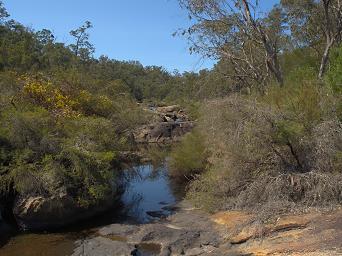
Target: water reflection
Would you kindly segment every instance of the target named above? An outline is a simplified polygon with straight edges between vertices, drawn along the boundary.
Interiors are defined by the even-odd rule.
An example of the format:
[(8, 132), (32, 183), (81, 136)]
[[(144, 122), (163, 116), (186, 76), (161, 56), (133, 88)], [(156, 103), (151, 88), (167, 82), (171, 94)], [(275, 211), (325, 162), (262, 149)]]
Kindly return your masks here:
[(126, 175), (130, 175), (130, 181), (122, 197), (122, 200), (125, 206), (126, 214), (140, 223), (145, 223), (150, 221), (154, 218), (147, 212), (158, 212), (165, 215), (171, 214), (170, 212), (162, 209), (166, 204), (173, 204), (176, 202), (176, 198), (171, 190), (166, 166), (167, 165), (163, 164), (161, 166), (157, 167), (150, 165), (146, 165), (135, 167), (127, 171)]

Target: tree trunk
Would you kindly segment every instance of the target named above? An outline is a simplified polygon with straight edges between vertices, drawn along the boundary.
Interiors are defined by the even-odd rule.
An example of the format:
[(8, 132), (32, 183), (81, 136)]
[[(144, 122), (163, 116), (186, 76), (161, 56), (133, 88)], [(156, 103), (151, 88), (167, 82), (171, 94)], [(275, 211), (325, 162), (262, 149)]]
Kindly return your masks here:
[(329, 40), (328, 38), (327, 42), (323, 55), (321, 61), (319, 72), (318, 78), (321, 80), (323, 79), (324, 74), (326, 70), (326, 67), (328, 63), (329, 55), (331, 48), (334, 42), (334, 40)]
[(282, 74), (278, 60), (278, 58), (273, 56), (271, 60), (266, 63), (268, 63), (268, 67), (271, 71), (275, 77), (277, 81), (278, 84), (282, 87), (284, 84), (283, 74)]
[(257, 24), (251, 14), (249, 4), (247, 0), (242, 0), (242, 2), (244, 10), (244, 15), (246, 20), (249, 24), (254, 30), (254, 31), (258, 33), (261, 39), (265, 52), (266, 58), (266, 62), (267, 66), (271, 72), (275, 77), (277, 81), (280, 86), (283, 86), (284, 83), (283, 76), (278, 59), (278, 54), (276, 50), (272, 45), (266, 33), (262, 29), (259, 24)]

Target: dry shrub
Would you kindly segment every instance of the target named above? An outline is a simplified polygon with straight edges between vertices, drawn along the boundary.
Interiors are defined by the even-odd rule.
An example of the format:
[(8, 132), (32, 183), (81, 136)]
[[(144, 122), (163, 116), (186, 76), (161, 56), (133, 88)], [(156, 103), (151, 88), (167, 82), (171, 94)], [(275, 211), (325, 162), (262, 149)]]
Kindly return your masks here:
[(210, 170), (189, 185), (188, 197), (209, 210), (246, 209), (270, 214), (296, 209), (310, 207), (338, 205), (342, 204), (342, 175), (340, 155), (342, 148), (342, 127), (340, 122), (333, 118), (329, 120), (322, 120), (309, 129), (298, 120), (288, 118), (287, 113), (256, 100), (247, 99), (240, 96), (233, 96), (225, 99), (207, 102), (204, 111), (203, 118), (198, 127), (207, 134), (206, 144), (211, 155), (209, 158)]

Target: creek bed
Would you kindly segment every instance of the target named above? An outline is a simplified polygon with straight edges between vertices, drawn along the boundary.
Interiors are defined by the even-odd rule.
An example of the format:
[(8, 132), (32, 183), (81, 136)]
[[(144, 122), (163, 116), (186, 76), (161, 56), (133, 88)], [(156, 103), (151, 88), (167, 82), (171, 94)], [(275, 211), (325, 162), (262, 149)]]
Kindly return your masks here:
[[(115, 203), (116, 207), (109, 211), (103, 214), (52, 233), (22, 233), (9, 225), (3, 223), (0, 226), (0, 247), (0, 256), (68, 256), (72, 254), (74, 250), (76, 241), (90, 236), (96, 232), (99, 227), (115, 223), (136, 224), (147, 223), (157, 219), (162, 218), (172, 213), (169, 206), (175, 204), (182, 195), (183, 188), (174, 183), (169, 179), (167, 167), (165, 163), (161, 163), (158, 167), (148, 164), (133, 167), (125, 171), (126, 188), (121, 200), (121, 206), (117, 207), (117, 202)], [(152, 252), (157, 248), (152, 248), (149, 254), (149, 246), (145, 245), (141, 245), (142, 251), (147, 251), (138, 255), (156, 255)]]

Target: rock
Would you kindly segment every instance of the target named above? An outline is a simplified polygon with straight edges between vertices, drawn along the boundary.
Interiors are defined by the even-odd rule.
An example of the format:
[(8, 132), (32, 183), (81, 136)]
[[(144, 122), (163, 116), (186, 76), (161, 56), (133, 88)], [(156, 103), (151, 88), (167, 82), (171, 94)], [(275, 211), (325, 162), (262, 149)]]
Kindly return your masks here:
[(162, 224), (157, 223), (155, 224), (146, 224), (141, 226), (139, 232), (134, 233), (130, 238), (130, 241), (134, 243), (141, 243), (145, 242), (158, 243), (165, 243), (171, 240), (175, 239), (175, 237), (179, 236), (182, 231), (173, 229), (168, 227), (167, 226)]
[(209, 245), (201, 247), (204, 249), (205, 253), (210, 253), (216, 250), (217, 248), (213, 246)]
[(96, 238), (89, 239), (81, 242), (80, 241), (78, 246), (75, 250), (72, 256), (111, 256), (115, 255), (116, 256), (128, 256), (132, 255), (133, 251), (135, 251), (135, 249), (134, 245), (128, 244), (124, 242), (110, 240), (110, 239), (102, 237), (94, 237)]
[(185, 254), (187, 256), (195, 256), (203, 254), (205, 252), (203, 248), (194, 248), (187, 250)]
[(184, 254), (185, 251), (191, 247), (200, 246), (199, 240), (200, 238), (200, 232), (196, 230), (180, 231), (178, 229), (178, 232), (174, 232), (175, 235), (167, 242), (168, 246), (171, 250), (174, 256), (175, 255), (179, 255)]
[(136, 247), (136, 251), (132, 254), (137, 256), (150, 255), (160, 255), (162, 246), (160, 245), (162, 244), (154, 243), (141, 243), (134, 246)]
[(150, 131), (149, 136), (151, 140), (155, 140), (156, 142), (164, 138), (171, 138), (172, 136), (172, 131), (175, 127), (175, 124), (172, 122), (162, 122), (164, 123), (160, 123), (157, 125)]
[(254, 225), (252, 226), (248, 226), (242, 229), (242, 231), (235, 236), (234, 236), (230, 239), (230, 243), (233, 244), (240, 244), (245, 242), (252, 238), (259, 236), (262, 232), (260, 228)]
[(247, 223), (252, 221), (254, 216), (242, 211), (230, 211), (226, 212), (220, 212), (216, 214), (211, 217), (214, 222), (218, 224), (223, 225), (227, 228), (231, 230), (238, 228), (240, 226), (246, 225)]
[(180, 209), (180, 207), (176, 205), (168, 205), (163, 207), (162, 206), (162, 210), (163, 210), (171, 212), (176, 211)]
[(167, 214), (163, 211), (147, 211), (146, 214), (154, 218), (161, 218), (159, 219), (163, 218), (166, 218), (167, 216)]
[(209, 245), (210, 246), (203, 246), (195, 248), (190, 249), (185, 252), (185, 254), (186, 256), (190, 256), (205, 255), (209, 254), (215, 251), (217, 248), (213, 246)]
[(173, 106), (158, 107), (156, 108), (156, 112), (164, 113), (168, 113), (178, 111), (180, 110), (180, 106), (178, 105), (171, 105)]
[(304, 215), (302, 216), (284, 216), (280, 217), (274, 225), (270, 225), (267, 227), (269, 231), (269, 233), (273, 232), (284, 231), (294, 229), (299, 229), (307, 227), (307, 226), (310, 222), (310, 218), (307, 218), (309, 217)]
[(133, 234), (134, 233), (139, 231), (139, 227), (135, 225), (116, 224), (112, 224), (112, 225), (107, 226), (100, 229), (98, 232), (101, 236), (105, 236), (114, 235), (119, 236), (126, 237)]
[(80, 220), (85, 219), (100, 213), (111, 207), (112, 207), (114, 199), (112, 195), (108, 195), (104, 200), (88, 207), (81, 207), (74, 198), (64, 193), (61, 194), (56, 196), (34, 196), (20, 197), (15, 200), (13, 208), (13, 213), (19, 226), (25, 230), (43, 230), (61, 227)]
[[(301, 256), (328, 255), (342, 255), (342, 211), (339, 210), (328, 214), (313, 212), (300, 215), (294, 215), (280, 216), (276, 222), (269, 224), (259, 224), (247, 222), (245, 217), (240, 218), (243, 215), (232, 212), (221, 213), (214, 218), (230, 231), (227, 233), (238, 233), (230, 237), (231, 247), (224, 248), (220, 247), (217, 255), (244, 255), (258, 255), (262, 256), (271, 255)], [(236, 223), (227, 226), (229, 219), (234, 220), (233, 216), (241, 220), (240, 226)], [(241, 230), (241, 222), (244, 226)]]
[(171, 122), (175, 121), (175, 117), (173, 116), (170, 117), (170, 116), (165, 115), (164, 117), (164, 121), (167, 122)]
[(167, 143), (177, 141), (185, 134), (189, 132), (193, 129), (194, 124), (190, 120), (188, 116), (182, 111), (178, 105), (173, 105), (175, 106), (160, 107), (147, 110), (154, 113), (157, 118), (151, 118), (151, 123), (140, 127), (133, 132), (133, 136), (136, 143)]
[(184, 135), (192, 130), (194, 126), (192, 122), (187, 122), (179, 123), (172, 121), (168, 122), (163, 122), (155, 124), (151, 129), (146, 126), (141, 127), (134, 132), (134, 138), (137, 143), (165, 143), (169, 142), (178, 141)]
[(166, 202), (163, 201), (158, 203), (161, 205), (168, 205), (170, 203)]
[(279, 232), (288, 231), (294, 229), (300, 229), (305, 228), (309, 223), (311, 221), (304, 216), (283, 216), (279, 218), (275, 224), (264, 225), (264, 226), (257, 224), (252, 224), (248, 225), (242, 229), (239, 233), (231, 238), (230, 241), (233, 244), (240, 244), (245, 242), (253, 238), (257, 238), (262, 236), (271, 235), (272, 233)]

